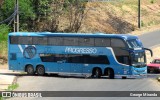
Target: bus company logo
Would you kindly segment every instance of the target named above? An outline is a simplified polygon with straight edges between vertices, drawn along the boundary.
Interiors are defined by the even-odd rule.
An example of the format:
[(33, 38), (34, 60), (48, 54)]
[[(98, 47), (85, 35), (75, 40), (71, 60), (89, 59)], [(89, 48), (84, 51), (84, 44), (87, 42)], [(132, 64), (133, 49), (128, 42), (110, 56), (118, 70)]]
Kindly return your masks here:
[(74, 48), (66, 47), (65, 52), (71, 53), (75, 53), (86, 54), (93, 54), (97, 53), (97, 49), (95, 48)]
[(29, 59), (33, 58), (36, 54), (36, 48), (33, 46), (29, 46), (25, 48), (23, 54), (24, 57), (28, 59)]
[(2, 94), (2, 97), (11, 97), (11, 92), (2, 92), (1, 96)]

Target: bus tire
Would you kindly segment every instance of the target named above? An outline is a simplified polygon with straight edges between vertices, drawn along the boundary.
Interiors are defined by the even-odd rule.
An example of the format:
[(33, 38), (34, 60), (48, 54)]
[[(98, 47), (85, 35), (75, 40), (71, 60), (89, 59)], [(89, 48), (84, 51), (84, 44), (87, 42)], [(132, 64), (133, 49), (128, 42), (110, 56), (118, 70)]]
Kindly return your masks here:
[(34, 69), (32, 65), (28, 65), (27, 67), (26, 65), (26, 71), (28, 75), (34, 75)]
[(114, 73), (113, 69), (108, 69), (108, 73), (109, 79), (114, 79)]
[(92, 76), (95, 78), (100, 78), (102, 74), (101, 70), (98, 68), (97, 68), (93, 70), (93, 72)]
[(39, 65), (38, 67), (37, 65), (36, 71), (39, 76), (43, 76), (45, 73), (45, 69), (43, 65)]

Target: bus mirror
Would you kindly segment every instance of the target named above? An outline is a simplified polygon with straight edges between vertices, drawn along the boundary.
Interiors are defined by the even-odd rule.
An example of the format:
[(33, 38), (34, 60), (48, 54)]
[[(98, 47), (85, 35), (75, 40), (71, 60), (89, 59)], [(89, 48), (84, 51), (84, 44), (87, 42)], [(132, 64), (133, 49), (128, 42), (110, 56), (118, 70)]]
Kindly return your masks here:
[(151, 49), (145, 48), (143, 49), (150, 51), (151, 55), (151, 57), (153, 57), (153, 53)]

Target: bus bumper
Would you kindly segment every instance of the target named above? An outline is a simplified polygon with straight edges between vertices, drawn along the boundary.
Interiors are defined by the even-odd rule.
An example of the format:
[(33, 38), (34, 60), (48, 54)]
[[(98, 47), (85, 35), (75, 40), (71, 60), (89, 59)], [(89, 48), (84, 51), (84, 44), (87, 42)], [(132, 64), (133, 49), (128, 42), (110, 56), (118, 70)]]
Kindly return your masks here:
[(132, 77), (132, 79), (141, 78), (146, 78), (147, 76), (147, 74), (141, 74), (139, 75), (115, 75), (115, 78), (127, 78), (131, 79)]

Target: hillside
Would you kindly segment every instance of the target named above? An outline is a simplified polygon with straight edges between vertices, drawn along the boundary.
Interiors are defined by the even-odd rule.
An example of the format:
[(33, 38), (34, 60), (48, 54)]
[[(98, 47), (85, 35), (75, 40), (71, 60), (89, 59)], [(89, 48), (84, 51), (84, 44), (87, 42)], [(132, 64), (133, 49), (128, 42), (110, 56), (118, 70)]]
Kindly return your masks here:
[[(138, 20), (137, 15), (138, 17), (138, 0), (112, 0), (114, 1), (102, 2), (88, 2), (87, 5), (86, 11), (88, 11), (87, 15), (84, 21), (80, 31), (83, 32), (96, 32), (115, 33), (128, 33), (134, 31), (138, 29), (137, 26)], [(160, 0), (141, 0), (141, 25), (144, 30), (149, 27), (160, 25)]]
[[(137, 29), (138, 9), (138, 0), (99, 0), (104, 2), (97, 2), (98, 0), (88, 0), (87, 4), (85, 1), (86, 8), (85, 6), (84, 8), (86, 9), (82, 9), (86, 15), (82, 21), (82, 24), (78, 32), (86, 32), (93, 33), (97, 32), (112, 33), (136, 33), (140, 30), (140, 32), (146, 30), (150, 29), (150, 31), (151, 31), (156, 28), (160, 28), (160, 0), (141, 0), (141, 29)], [(40, 1), (39, 1), (41, 5), (38, 5), (37, 4), (30, 1), (26, 2), (25, 0), (21, 0), (20, 11), (20, 31), (37, 31), (68, 32), (74, 32), (76, 27), (72, 27), (74, 20), (69, 21), (71, 20), (69, 19), (74, 19), (74, 16), (76, 19), (76, 15), (74, 15), (74, 12), (76, 12), (75, 7), (71, 5), (68, 6), (68, 9), (65, 5), (64, 0), (60, 0), (56, 2), (56, 3), (51, 0), (49, 0), (53, 2), (50, 4), (48, 3), (49, 7), (41, 7), (44, 1), (48, 0)], [(13, 31), (13, 22), (10, 21), (10, 22), (0, 25), (0, 32), (1, 30), (0, 39), (0, 59), (4, 59), (0, 61), (0, 63), (6, 62), (7, 56), (7, 36), (9, 31)], [(0, 17), (1, 21), (5, 19), (10, 16), (13, 12), (13, 8), (14, 2), (9, 0), (4, 0), (6, 1), (2, 3), (3, 0), (0, 0), (0, 8), (2, 8), (0, 11)], [(50, 11), (53, 13), (48, 13), (47, 17), (46, 15), (46, 11)], [(45, 14), (39, 15), (38, 11), (42, 11), (40, 12)], [(82, 13), (81, 9), (77, 9)], [(37, 8), (37, 5), (40, 9), (35, 9)], [(60, 1), (61, 5), (58, 5)], [(72, 14), (73, 12), (73, 16), (69, 15)], [(82, 7), (84, 6), (78, 5)], [(72, 9), (69, 8), (71, 7)], [(45, 9), (47, 8), (48, 10)]]

